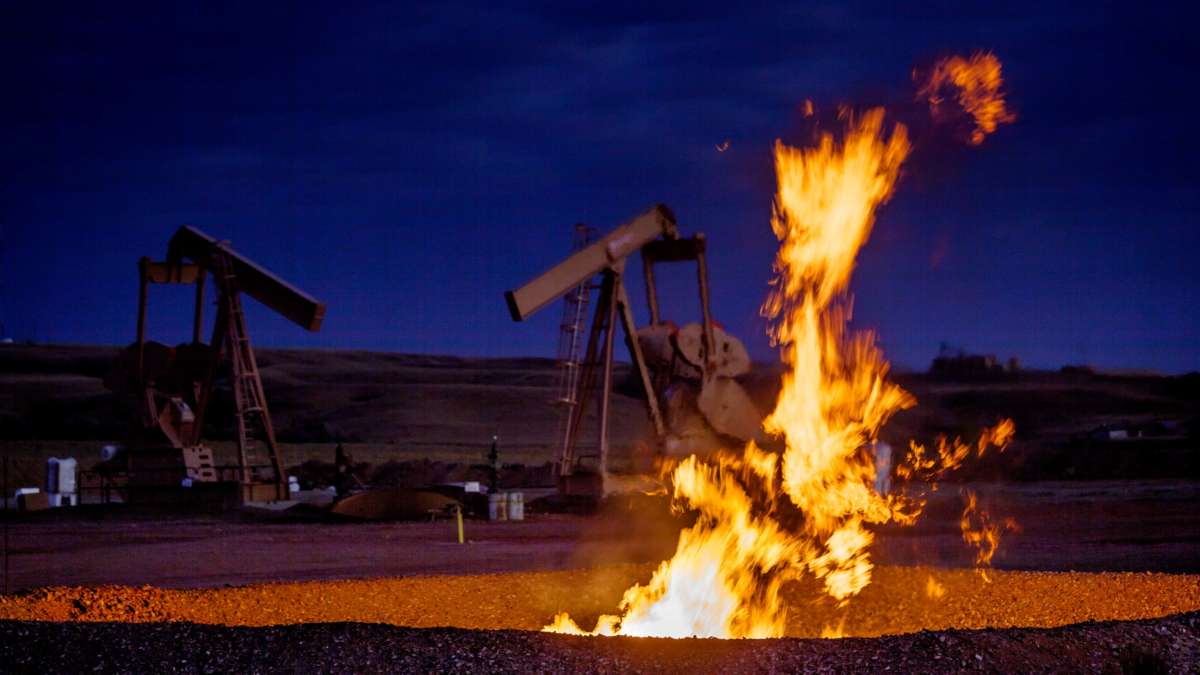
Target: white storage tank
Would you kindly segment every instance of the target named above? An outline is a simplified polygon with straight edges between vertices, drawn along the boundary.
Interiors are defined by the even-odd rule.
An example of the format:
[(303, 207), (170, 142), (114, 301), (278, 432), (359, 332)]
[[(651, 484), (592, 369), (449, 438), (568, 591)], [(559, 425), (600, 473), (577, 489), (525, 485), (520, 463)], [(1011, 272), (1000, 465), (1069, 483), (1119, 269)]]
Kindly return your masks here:
[(53, 508), (73, 506), (79, 505), (73, 493), (48, 493), (48, 505)]
[(508, 498), (506, 493), (499, 492), (489, 494), (488, 499), (488, 510), (489, 520), (494, 521), (508, 520)]
[(509, 492), (507, 501), (508, 519), (519, 521), (524, 519), (524, 512), (523, 493), (519, 492)]
[(73, 458), (61, 458), (50, 457), (47, 461), (47, 492), (56, 493), (74, 494), (77, 490), (76, 483), (77, 460)]

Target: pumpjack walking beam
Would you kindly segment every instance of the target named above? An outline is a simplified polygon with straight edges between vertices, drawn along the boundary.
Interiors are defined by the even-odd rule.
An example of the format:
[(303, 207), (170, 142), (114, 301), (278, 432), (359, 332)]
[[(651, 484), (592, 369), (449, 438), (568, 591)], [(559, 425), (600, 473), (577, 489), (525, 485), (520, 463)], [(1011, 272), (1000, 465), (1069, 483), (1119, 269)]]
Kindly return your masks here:
[(186, 259), (202, 264), (209, 259), (214, 250), (221, 248), (230, 260), (231, 270), (238, 280), (239, 289), (306, 330), (315, 332), (320, 329), (326, 309), (326, 305), (289, 284), (257, 264), (197, 228), (186, 226), (179, 229), (168, 244), (167, 265), (179, 265)]
[(513, 321), (521, 321), (562, 296), (564, 292), (591, 278), (596, 274), (631, 255), (648, 242), (661, 237), (674, 239), (679, 236), (674, 216), (666, 206), (657, 205), (617, 228), (604, 237), (566, 259), (516, 290), (504, 293)]

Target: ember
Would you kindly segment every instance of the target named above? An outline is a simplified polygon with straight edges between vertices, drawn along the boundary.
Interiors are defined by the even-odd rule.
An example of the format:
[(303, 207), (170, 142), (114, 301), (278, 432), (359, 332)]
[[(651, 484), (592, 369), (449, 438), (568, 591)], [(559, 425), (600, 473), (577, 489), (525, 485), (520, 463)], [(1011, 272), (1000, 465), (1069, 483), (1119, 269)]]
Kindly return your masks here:
[(1001, 64), (994, 54), (987, 52), (978, 52), (967, 58), (956, 56), (941, 60), (934, 67), (923, 86), (918, 90), (918, 97), (928, 101), (935, 116), (946, 114), (946, 97), (952, 97), (961, 109), (973, 119), (975, 126), (969, 136), (969, 142), (974, 145), (980, 145), (986, 136), (994, 132), (1000, 124), (1014, 121), (1017, 117), (1007, 109), (1001, 89), (1002, 85)]

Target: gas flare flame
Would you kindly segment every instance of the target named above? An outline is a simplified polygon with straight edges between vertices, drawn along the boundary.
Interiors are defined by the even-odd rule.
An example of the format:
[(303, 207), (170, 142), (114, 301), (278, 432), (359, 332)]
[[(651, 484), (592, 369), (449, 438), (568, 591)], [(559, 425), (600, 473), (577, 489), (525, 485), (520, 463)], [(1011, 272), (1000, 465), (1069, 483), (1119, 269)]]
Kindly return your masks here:
[[(870, 332), (848, 332), (851, 304), (847, 289), (857, 253), (870, 236), (877, 208), (890, 198), (911, 145), (904, 124), (885, 125), (883, 109), (873, 109), (859, 116), (848, 114), (842, 138), (824, 132), (812, 148), (796, 148), (777, 141), (774, 152), (778, 188), (771, 226), (780, 241), (772, 288), (762, 310), (786, 369), (774, 411), (763, 422), (777, 449), (766, 449), (751, 441), (743, 450), (702, 459), (693, 455), (675, 465), (669, 475), (675, 506), (698, 513), (695, 524), (681, 532), (674, 555), (658, 567), (648, 582), (627, 589), (618, 607), (620, 614), (601, 616), (592, 631), (582, 629), (564, 612), (543, 630), (584, 635), (750, 638), (778, 637), (785, 633), (788, 613), (780, 592), (785, 584), (811, 574), (830, 598), (843, 605), (870, 583), (873, 568), (868, 549), (874, 538), (869, 525), (913, 523), (924, 504), (921, 493), (881, 494), (875, 491), (875, 463), (870, 449), (882, 427), (896, 412), (916, 404), (916, 398), (886, 378), (889, 367)], [(1003, 447), (1013, 435), (1010, 420), (984, 432), (976, 445), (940, 440), (935, 454), (914, 443), (897, 475), (910, 481), (931, 479), (992, 445)], [(842, 635), (841, 626), (826, 632)]]

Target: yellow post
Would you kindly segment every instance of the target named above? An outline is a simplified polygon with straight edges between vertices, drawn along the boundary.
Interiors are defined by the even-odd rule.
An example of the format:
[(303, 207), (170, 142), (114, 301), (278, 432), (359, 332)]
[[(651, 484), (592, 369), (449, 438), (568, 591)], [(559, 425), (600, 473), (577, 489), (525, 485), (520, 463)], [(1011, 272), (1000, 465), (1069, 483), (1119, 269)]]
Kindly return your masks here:
[(463, 545), (464, 541), (464, 535), (462, 509), (460, 505), (455, 507), (456, 512), (458, 543)]

